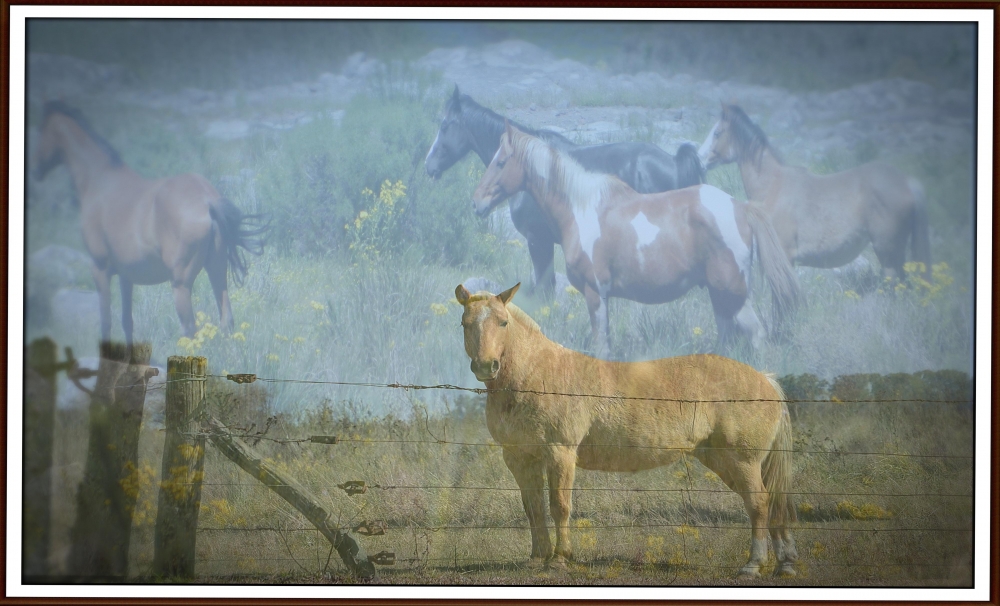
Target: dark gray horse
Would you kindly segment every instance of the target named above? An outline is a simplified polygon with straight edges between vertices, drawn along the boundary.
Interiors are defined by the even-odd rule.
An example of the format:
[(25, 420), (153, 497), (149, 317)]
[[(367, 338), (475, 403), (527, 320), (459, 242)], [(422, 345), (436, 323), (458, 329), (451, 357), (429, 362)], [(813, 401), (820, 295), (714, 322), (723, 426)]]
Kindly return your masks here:
[[(587, 170), (615, 175), (639, 193), (654, 193), (687, 187), (704, 182), (704, 173), (695, 147), (688, 143), (681, 145), (675, 157), (654, 145), (646, 143), (618, 143), (580, 147), (554, 131), (532, 129), (512, 121), (517, 128), (539, 138), (568, 153)], [(461, 94), (457, 86), (446, 104), (445, 115), (425, 161), (425, 167), (429, 176), (436, 179), (470, 151), (474, 151), (485, 165), (489, 164), (499, 147), (501, 135), (504, 131), (504, 117), (480, 105), (467, 95)], [(530, 194), (520, 193), (510, 199), (511, 218), (516, 229), (526, 237), (534, 271), (533, 288), (548, 297), (554, 292), (555, 276), (553, 268), (554, 246), (558, 241), (558, 232)]]

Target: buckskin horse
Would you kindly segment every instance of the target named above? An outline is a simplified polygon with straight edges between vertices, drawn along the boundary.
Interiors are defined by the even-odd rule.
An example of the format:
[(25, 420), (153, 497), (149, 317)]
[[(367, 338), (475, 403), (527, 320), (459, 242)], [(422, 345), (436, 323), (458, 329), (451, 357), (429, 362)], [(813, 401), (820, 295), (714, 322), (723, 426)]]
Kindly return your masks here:
[(884, 163), (874, 162), (829, 175), (816, 175), (803, 168), (785, 165), (761, 128), (737, 105), (723, 104), (720, 119), (713, 127), (699, 151), (707, 169), (727, 163), (737, 162), (748, 199), (768, 213), (787, 256), (793, 263), (822, 268), (840, 267), (854, 260), (870, 242), (881, 265), (883, 277), (902, 278), (907, 241), (911, 239), (913, 259), (922, 264), (926, 276), (932, 270), (926, 204), (922, 186), (916, 179), (906, 177), (897, 169)]
[(549, 223), (556, 226), (557, 241), (563, 248), (569, 281), (584, 294), (590, 315), (593, 341), (602, 355), (609, 351), (607, 297), (614, 296), (649, 304), (672, 302), (697, 285), (708, 288), (718, 329), (718, 349), (725, 349), (737, 335), (746, 336), (755, 347), (763, 336), (763, 328), (749, 301), (752, 252), (755, 247), (780, 316), (794, 309), (800, 296), (797, 277), (783, 252), (765, 213), (710, 185), (698, 185), (679, 190), (647, 194), (638, 193), (614, 176), (586, 171), (571, 155), (508, 124), (498, 149), (473, 195), (474, 210), (484, 216), (521, 189), (530, 192)]
[(149, 180), (136, 173), (124, 163), (116, 150), (88, 124), (79, 111), (59, 101), (49, 101), (44, 107), (41, 131), (36, 151), (34, 177), (40, 180), (54, 167), (65, 162), (71, 175), (80, 214), (84, 244), (92, 259), (92, 273), (100, 298), (101, 339), (108, 340), (111, 332), (110, 283), (112, 276), (119, 275), (122, 304), (122, 321), (126, 342), (132, 344), (133, 329), (132, 308), (133, 285), (150, 285), (170, 281), (184, 336), (192, 337), (196, 329), (190, 290), (203, 267), (209, 278), (220, 313), (220, 324), (230, 330), (233, 324), (226, 277), (231, 272), (235, 283), (240, 286), (248, 269), (241, 249), (260, 254), (268, 226), (259, 215), (248, 215), (222, 196), (202, 175), (189, 174)]
[[(575, 469), (634, 472), (669, 465), (688, 452), (719, 476), (728, 487), (742, 497), (752, 527), (749, 559), (738, 573), (756, 576), (767, 557), (769, 532), (776, 559), (775, 575), (794, 575), (797, 552), (788, 525), (796, 516), (791, 497), (793, 432), (782, 389), (773, 378), (739, 362), (715, 355), (705, 354), (638, 362), (607, 362), (569, 350), (548, 339), (530, 317), (510, 302), (519, 285), (497, 295), (486, 292), (471, 294), (460, 284), (454, 294), (463, 307), (464, 345), (473, 375), (487, 387), (486, 421), (492, 437), (503, 447), (503, 458), (518, 485), (531, 534), (530, 566), (549, 562), (562, 567), (572, 556), (569, 521)], [(544, 486), (547, 478), (556, 539), (553, 552), (544, 506)]]
[[(644, 193), (658, 192), (681, 188), (703, 182), (703, 174), (696, 148), (690, 144), (682, 144), (675, 157), (652, 144), (634, 142), (579, 146), (552, 130), (535, 130), (514, 122), (517, 128), (538, 137), (567, 152), (586, 169), (615, 175), (635, 190)], [(425, 160), (426, 173), (435, 179), (472, 150), (479, 156), (484, 165), (488, 165), (497, 150), (504, 127), (504, 118), (474, 101), (470, 96), (460, 93), (457, 85), (445, 108), (445, 115)], [(510, 215), (515, 228), (526, 238), (533, 267), (533, 287), (549, 296), (554, 289), (555, 279), (553, 264), (554, 246), (558, 241), (557, 229), (547, 219), (530, 193), (521, 193), (510, 201)]]

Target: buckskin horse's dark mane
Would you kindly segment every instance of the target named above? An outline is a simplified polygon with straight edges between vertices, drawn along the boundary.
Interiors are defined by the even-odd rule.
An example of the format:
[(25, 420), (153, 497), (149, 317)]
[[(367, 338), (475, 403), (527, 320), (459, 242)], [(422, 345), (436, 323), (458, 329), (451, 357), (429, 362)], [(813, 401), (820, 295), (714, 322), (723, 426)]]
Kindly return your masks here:
[(729, 122), (732, 138), (738, 149), (739, 156), (750, 158), (759, 166), (764, 151), (769, 149), (779, 163), (784, 164), (783, 158), (771, 145), (767, 136), (762, 129), (749, 118), (742, 108), (734, 104), (724, 105), (723, 118)]
[(43, 111), (43, 124), (52, 114), (61, 114), (75, 121), (86, 133), (102, 150), (108, 157), (113, 166), (119, 166), (123, 164), (121, 157), (117, 150), (104, 138), (95, 131), (89, 122), (77, 108), (71, 106), (60, 100), (53, 100), (45, 103)]

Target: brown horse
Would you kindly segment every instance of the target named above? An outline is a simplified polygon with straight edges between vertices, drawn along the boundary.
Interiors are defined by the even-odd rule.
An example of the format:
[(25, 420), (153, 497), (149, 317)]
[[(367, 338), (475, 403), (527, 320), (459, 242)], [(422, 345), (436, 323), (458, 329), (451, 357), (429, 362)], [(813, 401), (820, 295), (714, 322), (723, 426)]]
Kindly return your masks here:
[(765, 214), (712, 186), (700, 185), (662, 193), (638, 194), (615, 176), (588, 172), (564, 152), (507, 124), (499, 149), (487, 169), (473, 196), (475, 212), (483, 216), (516, 192), (526, 190), (533, 195), (553, 227), (563, 248), (569, 281), (584, 294), (589, 310), (593, 337), (602, 355), (609, 350), (607, 297), (613, 296), (650, 304), (674, 301), (696, 285), (708, 288), (718, 328), (718, 347), (725, 348), (737, 334), (748, 338), (756, 345), (765, 331), (749, 303), (751, 262), (754, 243), (780, 313), (793, 309), (798, 298), (798, 281)]
[(110, 283), (112, 276), (119, 275), (122, 299), (122, 321), (126, 342), (131, 344), (133, 332), (132, 307), (133, 284), (148, 285), (170, 281), (184, 336), (191, 337), (196, 329), (191, 297), (192, 286), (202, 267), (206, 270), (216, 298), (222, 326), (232, 329), (233, 321), (228, 292), (227, 275), (230, 270), (237, 285), (241, 284), (247, 269), (241, 248), (259, 255), (267, 227), (257, 215), (245, 215), (200, 175), (187, 174), (150, 181), (130, 169), (106, 140), (96, 134), (78, 110), (56, 101), (46, 103), (35, 161), (35, 179), (41, 179), (54, 167), (64, 162), (70, 171), (80, 211), (84, 243), (92, 259), (92, 273), (99, 293), (102, 340), (111, 338)]
[(720, 120), (715, 124), (698, 152), (707, 168), (733, 162), (738, 164), (748, 199), (768, 213), (788, 257), (793, 263), (822, 268), (838, 267), (853, 261), (870, 242), (881, 264), (883, 276), (902, 278), (907, 241), (912, 240), (913, 260), (924, 264), (924, 272), (930, 272), (931, 266), (927, 213), (923, 189), (916, 179), (908, 178), (892, 166), (874, 162), (829, 175), (815, 175), (803, 168), (785, 165), (758, 125), (754, 124), (739, 106), (723, 104)]
[[(488, 387), (486, 411), (488, 430), (503, 449), (503, 458), (519, 486), (531, 533), (531, 563), (537, 564), (552, 556), (557, 565), (573, 557), (569, 529), (575, 469), (633, 472), (668, 465), (689, 452), (720, 477), (727, 486), (742, 497), (752, 528), (751, 555), (739, 574), (756, 575), (767, 556), (769, 532), (777, 561), (775, 573), (792, 575), (797, 557), (794, 541), (786, 524), (795, 520), (795, 511), (790, 497), (792, 430), (781, 387), (770, 377), (740, 362), (713, 355), (698, 355), (630, 363), (604, 361), (571, 351), (547, 339), (530, 317), (510, 302), (519, 285), (495, 296), (485, 291), (472, 295), (460, 284), (455, 295), (463, 307), (464, 344), (474, 375)], [(552, 552), (542, 491), (547, 477), (550, 509), (555, 524), (556, 546)]]

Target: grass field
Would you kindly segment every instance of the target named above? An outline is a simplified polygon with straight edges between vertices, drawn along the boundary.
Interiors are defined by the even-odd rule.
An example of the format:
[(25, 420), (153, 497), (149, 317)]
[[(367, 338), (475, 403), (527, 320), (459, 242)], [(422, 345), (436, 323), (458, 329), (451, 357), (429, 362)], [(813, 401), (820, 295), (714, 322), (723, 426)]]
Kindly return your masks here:
[[(301, 127), (258, 133), (239, 141), (208, 140), (198, 119), (243, 118), (291, 108), (237, 105), (226, 115), (199, 118), (135, 107), (119, 99), (84, 99), (80, 107), (129, 164), (146, 177), (189, 171), (203, 173), (246, 212), (268, 212), (274, 224), (264, 255), (251, 258), (247, 283), (231, 292), (236, 329), (222, 332), (207, 277), (194, 284), (198, 333), (183, 339), (168, 285), (135, 289), (136, 340), (151, 342), (155, 364), (173, 355), (206, 355), (211, 375), (249, 372), (276, 382), (243, 386), (211, 379), (212, 413), (241, 432), (268, 428), (256, 448), (313, 491), (346, 529), (368, 519), (386, 519), (388, 534), (360, 539), (368, 553), (395, 551), (398, 564), (381, 570), (380, 583), (493, 584), (730, 585), (748, 553), (748, 522), (740, 499), (694, 458), (657, 470), (632, 474), (577, 473), (572, 522), (576, 559), (566, 571), (526, 569), (530, 540), (517, 488), (485, 426), (481, 396), (332, 385), (328, 382), (479, 385), (468, 369), (454, 288), (469, 277), (485, 277), (505, 287), (531, 279), (525, 240), (511, 228), (505, 207), (483, 221), (469, 212), (468, 199), (483, 170), (478, 158), (466, 158), (434, 183), (424, 175), (422, 160), (435, 134), (445, 87), (438, 76), (403, 69), (373, 75), (368, 92)], [(796, 451), (798, 578), (739, 581), (747, 584), (885, 586), (969, 586), (972, 573), (972, 408), (958, 404), (859, 402), (872, 379), (839, 380), (846, 375), (972, 370), (974, 277), (971, 156), (926, 149), (897, 153), (887, 158), (922, 180), (928, 194), (934, 268), (927, 281), (913, 267), (903, 282), (883, 283), (870, 247), (859, 264), (844, 270), (797, 269), (806, 300), (785, 340), (729, 354), (788, 380), (793, 397), (824, 400), (792, 404)], [(158, 82), (227, 90), (314, 78), (358, 49), (386, 58), (420, 56), (437, 34), (431, 29), (347, 29), (341, 39), (310, 28), (299, 38), (277, 35), (249, 54), (239, 51), (260, 32), (253, 23), (226, 27), (232, 50), (191, 30), (174, 63), (150, 60), (172, 46), (169, 32), (102, 22), (84, 35), (56, 21), (33, 38), (39, 49), (108, 61), (125, 40), (149, 42), (124, 60), (147, 88)], [(197, 582), (353, 583), (327, 542), (290, 507), (210, 447), (199, 523)], [(612, 358), (637, 360), (713, 351), (717, 330), (706, 290), (696, 289), (673, 303), (651, 306), (615, 299), (610, 304)], [(941, 37), (955, 48), (915, 65), (886, 57), (857, 68), (862, 52), (841, 56), (827, 81), (808, 78), (786, 51), (809, 32), (770, 48), (748, 40), (743, 66), (775, 58), (769, 73), (744, 69), (739, 76), (748, 82), (826, 90), (879, 77), (904, 76), (953, 87), (965, 67), (961, 36)], [(697, 65), (702, 78), (734, 78), (721, 55), (683, 51), (695, 30), (678, 43), (639, 36), (627, 45), (615, 27), (582, 49), (572, 26), (564, 23), (550, 47), (610, 69), (635, 70)], [(61, 574), (87, 447), (87, 411), (62, 409), (57, 415), (52, 567)], [(63, 169), (28, 187), (27, 252), (55, 243), (83, 250), (68, 174)], [(147, 409), (140, 446), (139, 493), (130, 552), (132, 577), (148, 580), (163, 441), (154, 410)], [(550, 338), (576, 350), (589, 351), (590, 325), (583, 297), (570, 287), (548, 302), (521, 292), (516, 299)], [(98, 327), (55, 320), (43, 326), (29, 325), (27, 339), (46, 333), (81, 356), (97, 356)], [(646, 102), (611, 89), (574, 98), (573, 105), (603, 107)], [(731, 167), (711, 171), (709, 182), (742, 197), (740, 174)], [(810, 164), (816, 173), (840, 170), (867, 158), (838, 154)], [(651, 124), (638, 113), (621, 124), (633, 139), (656, 139)], [(339, 445), (285, 444), (273, 440), (335, 433)], [(764, 320), (771, 318), (765, 285), (755, 276), (755, 306)], [(373, 486), (365, 495), (348, 496), (336, 485), (359, 479)], [(305, 57), (283, 75), (253, 69)], [(113, 283), (113, 337), (121, 338), (117, 282)], [(75, 286), (90, 288), (86, 268), (74, 268)], [(831, 39), (823, 35), (806, 45), (815, 57)], [(711, 125), (705, 122), (682, 134), (699, 141)], [(530, 25), (507, 25), (530, 39), (540, 36)], [(868, 35), (852, 40), (882, 48), (884, 40)], [(659, 98), (661, 108), (690, 102)], [(565, 271), (561, 251), (557, 250), (556, 271)]]

